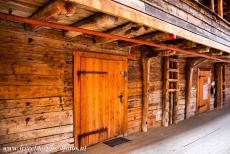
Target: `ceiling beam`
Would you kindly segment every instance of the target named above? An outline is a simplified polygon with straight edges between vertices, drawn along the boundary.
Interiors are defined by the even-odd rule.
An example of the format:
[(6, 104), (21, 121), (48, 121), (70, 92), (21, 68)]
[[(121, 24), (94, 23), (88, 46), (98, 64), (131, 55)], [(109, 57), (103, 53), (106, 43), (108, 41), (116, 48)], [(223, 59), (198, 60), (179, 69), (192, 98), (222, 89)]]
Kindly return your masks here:
[[(61, 0), (56, 0), (54, 1), (53, 1), (48, 4), (40, 9), (31, 16), (31, 19), (33, 19), (46, 22), (57, 22), (65, 18), (72, 16), (76, 11), (76, 5), (72, 3), (68, 2), (65, 2)], [(40, 27), (41, 26), (30, 25), (26, 25), (26, 29), (29, 30), (34, 31), (39, 29)]]
[[(134, 23), (129, 23), (122, 25), (115, 28), (107, 32), (107, 33), (116, 35), (130, 38), (136, 37), (141, 35), (149, 33), (155, 31), (153, 28), (150, 28), (146, 26), (141, 25)], [(116, 40), (108, 39), (109, 38), (96, 37), (95, 39), (95, 43), (97, 44), (101, 44), (108, 43)]]
[(223, 0), (217, 0), (218, 6), (218, 15), (223, 18)]
[[(97, 14), (91, 16), (78, 22), (73, 24), (72, 26), (85, 29), (97, 31), (104, 31), (123, 24), (127, 22), (127, 21), (113, 16), (101, 13), (97, 13)], [(67, 31), (64, 33), (65, 37), (67, 37), (72, 38), (82, 34), (83, 33), (72, 31)]]
[[(195, 43), (187, 40), (177, 40), (176, 42), (172, 41), (171, 41), (168, 43), (162, 43), (162, 44), (172, 47), (184, 49), (192, 49), (196, 48), (198, 44)], [(166, 49), (160, 48), (154, 48), (154, 51), (163, 51)]]
[(223, 55), (223, 51), (218, 50), (214, 49), (211, 49), (210, 51), (210, 55), (215, 56), (222, 56)]
[[(141, 36), (135, 37), (135, 39), (146, 41), (153, 42), (157, 43), (162, 42), (169, 40), (170, 40), (170, 38), (169, 34), (162, 32), (158, 31), (150, 34), (148, 34)], [(141, 44), (136, 44), (128, 42), (123, 41), (119, 41), (121, 42), (118, 42), (118, 45), (121, 47), (131, 47), (140, 45)]]
[(209, 53), (210, 52), (210, 48), (208, 47), (199, 47), (195, 49), (190, 49), (193, 51), (199, 53)]

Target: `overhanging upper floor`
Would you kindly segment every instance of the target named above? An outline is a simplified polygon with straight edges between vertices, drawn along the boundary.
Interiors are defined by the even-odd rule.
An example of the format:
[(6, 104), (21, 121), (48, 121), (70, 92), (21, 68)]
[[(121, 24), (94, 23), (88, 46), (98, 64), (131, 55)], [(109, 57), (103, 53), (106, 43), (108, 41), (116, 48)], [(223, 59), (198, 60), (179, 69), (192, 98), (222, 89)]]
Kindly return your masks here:
[(173, 33), (182, 38), (208, 46), (217, 49), (228, 52), (230, 52), (230, 27), (229, 23), (210, 11), (199, 5), (195, 2), (184, 0), (180, 1), (180, 0), (161, 1), (155, 0), (135, 0), (131, 1), (115, 0), (110, 1), (104, 0), (93, 1), (89, 0), (66, 0), (68, 1), (75, 2), (102, 12), (109, 14), (132, 21), (141, 24), (169, 33)]

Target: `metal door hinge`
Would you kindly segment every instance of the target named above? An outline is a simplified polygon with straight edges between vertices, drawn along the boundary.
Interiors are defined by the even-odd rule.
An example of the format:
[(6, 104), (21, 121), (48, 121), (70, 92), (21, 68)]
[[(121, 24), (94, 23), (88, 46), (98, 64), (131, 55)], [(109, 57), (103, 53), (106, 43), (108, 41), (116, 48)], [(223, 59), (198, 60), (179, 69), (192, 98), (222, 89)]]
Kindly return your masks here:
[(85, 74), (108, 74), (108, 72), (104, 72), (92, 71), (78, 71), (77, 73), (78, 75)]
[(122, 73), (121, 71), (121, 75), (124, 77), (128, 77), (128, 72), (127, 71), (123, 71)]

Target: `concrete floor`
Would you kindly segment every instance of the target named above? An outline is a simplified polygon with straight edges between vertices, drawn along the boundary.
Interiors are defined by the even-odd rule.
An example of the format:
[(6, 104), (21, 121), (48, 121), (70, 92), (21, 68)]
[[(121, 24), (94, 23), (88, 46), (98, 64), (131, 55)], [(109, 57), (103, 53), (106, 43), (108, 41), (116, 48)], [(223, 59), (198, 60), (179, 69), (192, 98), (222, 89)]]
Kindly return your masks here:
[[(124, 153), (133, 154), (230, 154), (230, 105), (229, 105), (220, 110), (211, 111), (204, 113), (198, 115), (182, 122), (176, 125), (165, 128), (155, 128), (151, 129), (146, 133), (136, 133), (126, 137), (132, 141), (113, 148), (101, 143), (95, 145), (87, 148), (87, 152), (81, 152), (81, 154), (100, 154), (104, 153), (109, 154), (126, 154)], [(80, 152), (74, 152), (75, 154)]]

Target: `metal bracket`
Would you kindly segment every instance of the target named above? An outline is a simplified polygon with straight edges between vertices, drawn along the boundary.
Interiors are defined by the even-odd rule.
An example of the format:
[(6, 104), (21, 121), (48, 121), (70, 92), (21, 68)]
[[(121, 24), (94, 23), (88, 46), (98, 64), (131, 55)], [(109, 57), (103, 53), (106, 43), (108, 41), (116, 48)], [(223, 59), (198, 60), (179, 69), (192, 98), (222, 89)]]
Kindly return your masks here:
[(124, 77), (128, 77), (128, 72), (126, 71), (122, 72), (121, 71), (121, 75)]
[(92, 71), (78, 71), (77, 73), (78, 75), (85, 74), (108, 74), (108, 72), (104, 72)]

